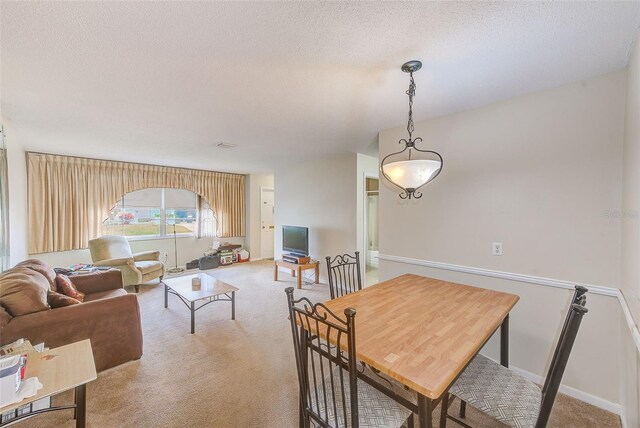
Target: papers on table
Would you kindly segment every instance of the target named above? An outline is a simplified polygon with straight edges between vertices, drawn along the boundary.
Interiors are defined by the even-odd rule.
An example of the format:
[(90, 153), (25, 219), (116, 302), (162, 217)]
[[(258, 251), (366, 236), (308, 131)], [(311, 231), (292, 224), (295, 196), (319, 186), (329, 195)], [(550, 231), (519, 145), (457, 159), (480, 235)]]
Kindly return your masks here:
[[(26, 398), (36, 395), (43, 386), (40, 382), (37, 377), (33, 377), (24, 379), (24, 365), (31, 358), (39, 358), (37, 354), (45, 350), (44, 343), (33, 346), (27, 339), (20, 339), (12, 343), (4, 346), (0, 348), (0, 407), (4, 407), (21, 401)], [(4, 423), (16, 416), (16, 412), (13, 411), (0, 415), (0, 423)], [(46, 398), (35, 403), (41, 408), (45, 408), (50, 406), (50, 399)]]

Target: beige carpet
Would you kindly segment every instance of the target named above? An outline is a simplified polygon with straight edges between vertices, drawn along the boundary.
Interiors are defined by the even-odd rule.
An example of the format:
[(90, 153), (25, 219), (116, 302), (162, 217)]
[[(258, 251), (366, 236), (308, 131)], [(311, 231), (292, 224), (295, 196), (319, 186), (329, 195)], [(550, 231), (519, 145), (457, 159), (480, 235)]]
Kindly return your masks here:
[[(100, 373), (96, 381), (88, 385), (88, 427), (297, 427), (297, 380), (286, 307), (285, 287), (295, 285), (295, 280), (284, 274), (279, 282), (274, 282), (271, 262), (255, 262), (211, 270), (213, 275), (239, 288), (237, 295), (236, 322), (230, 320), (230, 304), (221, 302), (211, 304), (196, 313), (196, 335), (189, 334), (189, 310), (174, 296), (170, 296), (169, 309), (163, 309), (163, 289), (157, 285), (142, 286), (139, 294), (144, 334), (144, 354), (142, 359)], [(554, 427), (620, 427), (619, 417), (562, 395), (556, 402), (550, 425)], [(41, 415), (20, 423), (15, 427), (74, 427), (71, 410)], [(305, 290), (296, 292), (315, 301), (327, 300), (329, 296), (327, 285), (306, 285)], [(496, 427), (501, 425), (469, 408), (466, 421), (476, 427)], [(72, 394), (64, 394), (53, 402), (72, 401)], [(450, 420), (448, 426), (459, 426)]]

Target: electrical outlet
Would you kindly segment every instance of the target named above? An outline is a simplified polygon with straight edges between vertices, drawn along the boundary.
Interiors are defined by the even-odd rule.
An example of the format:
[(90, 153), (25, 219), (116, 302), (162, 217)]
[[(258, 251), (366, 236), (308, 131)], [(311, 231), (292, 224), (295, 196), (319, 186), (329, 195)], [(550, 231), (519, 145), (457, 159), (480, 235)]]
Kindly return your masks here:
[(165, 262), (168, 258), (168, 252), (165, 251), (163, 254), (163, 255)]
[(503, 247), (501, 242), (493, 242), (492, 245), (492, 254), (495, 256), (502, 256), (503, 254)]

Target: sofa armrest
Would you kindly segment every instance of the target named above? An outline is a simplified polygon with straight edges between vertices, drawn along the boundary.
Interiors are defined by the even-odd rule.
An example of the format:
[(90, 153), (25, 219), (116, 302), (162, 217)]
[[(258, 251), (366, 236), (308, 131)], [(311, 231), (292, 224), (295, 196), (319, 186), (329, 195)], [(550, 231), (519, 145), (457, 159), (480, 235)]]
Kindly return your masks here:
[(158, 251), (145, 251), (147, 252), (142, 252), (134, 254), (133, 255), (134, 261), (159, 261), (160, 259), (160, 252)]
[(93, 263), (94, 266), (112, 266), (114, 267), (126, 265), (131, 266), (135, 266), (133, 257), (128, 257), (124, 258), (110, 259), (98, 261)]
[(76, 287), (80, 291), (87, 294), (123, 288), (123, 280), (121, 271), (114, 269), (109, 269), (111, 270), (79, 275), (73, 275), (69, 277), (71, 281)]
[(139, 307), (137, 297), (131, 293), (116, 297), (102, 299), (60, 308), (42, 311), (14, 318), (0, 331), (1, 344), (9, 343), (23, 337), (29, 339), (34, 344), (44, 342), (47, 347), (53, 348), (90, 338), (97, 371), (100, 371), (142, 357), (143, 342)]

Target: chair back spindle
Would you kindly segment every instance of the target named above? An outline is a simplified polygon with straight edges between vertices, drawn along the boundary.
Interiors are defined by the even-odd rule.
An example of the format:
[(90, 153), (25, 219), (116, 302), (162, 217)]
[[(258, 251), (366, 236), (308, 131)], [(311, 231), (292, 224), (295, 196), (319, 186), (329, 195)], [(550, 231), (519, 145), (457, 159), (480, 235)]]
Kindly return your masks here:
[[(589, 290), (587, 288), (580, 286), (575, 286), (575, 290), (570, 304), (579, 304), (580, 301), (583, 301), (582, 306), (585, 306), (586, 302), (586, 294)], [(565, 319), (557, 345), (554, 351), (554, 354), (551, 361), (555, 361), (560, 348), (559, 344), (561, 344), (567, 329), (567, 325), (571, 316), (572, 312), (571, 306), (570, 307), (565, 318)], [(544, 394), (548, 388), (549, 381), (552, 376), (552, 371), (555, 365), (552, 363), (549, 368), (542, 391)]]
[[(301, 426), (309, 427), (311, 422), (320, 427), (358, 427), (357, 361), (355, 347), (355, 308), (346, 308), (342, 319), (320, 303), (313, 304), (308, 298), (294, 299), (292, 286), (285, 290), (287, 295), (288, 307), (295, 352), (295, 357), (300, 390)], [(341, 350), (344, 344), (348, 345), (346, 351)]]
[(588, 311), (586, 307), (586, 296), (585, 294), (588, 290), (583, 287), (576, 287), (576, 291), (562, 330), (542, 391), (542, 401), (539, 414), (536, 423), (536, 428), (545, 428), (548, 422), (555, 399), (572, 349), (583, 317)]
[(337, 255), (333, 259), (329, 256), (326, 257), (328, 275), (329, 279), (329, 285), (331, 296), (331, 300), (362, 289), (361, 270), (359, 257), (359, 253), (357, 250), (354, 255), (349, 254)]

